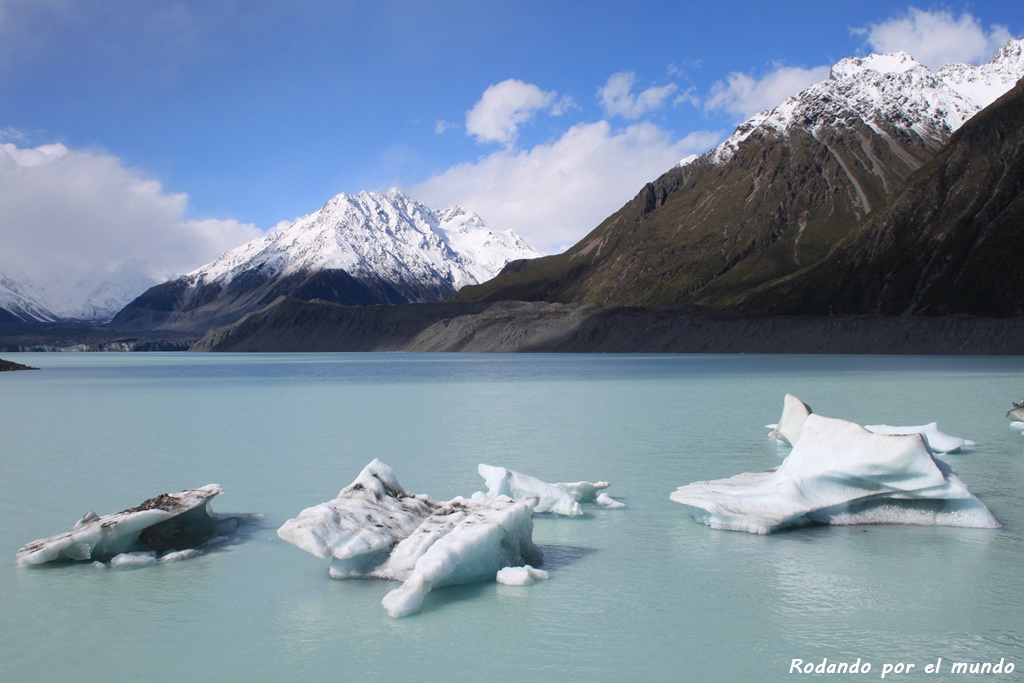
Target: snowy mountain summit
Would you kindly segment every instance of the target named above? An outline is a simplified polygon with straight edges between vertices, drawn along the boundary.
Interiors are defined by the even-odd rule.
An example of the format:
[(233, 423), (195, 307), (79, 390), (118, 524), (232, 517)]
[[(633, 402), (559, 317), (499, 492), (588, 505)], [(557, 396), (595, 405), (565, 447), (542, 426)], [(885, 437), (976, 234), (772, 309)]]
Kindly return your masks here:
[(286, 228), (278, 229), (228, 252), (215, 261), (183, 276), (195, 285), (214, 284), (225, 286), (241, 275), (257, 272), (267, 279), (328, 270), (343, 270), (355, 279), (379, 279), (407, 292), (403, 299), (409, 301), (429, 301), (446, 296), (467, 284), (476, 284), (491, 278), (511, 260), (540, 256), (512, 231), (496, 232), (487, 227), (478, 215), (456, 206), (438, 213), (393, 188), (384, 194), (364, 191), (356, 195), (338, 194), (317, 212), (300, 218)]
[(708, 154), (710, 161), (721, 163), (731, 159), (741, 143), (757, 132), (789, 133), (796, 129), (806, 130), (817, 136), (823, 131), (850, 126), (863, 122), (879, 135), (898, 138), (908, 134), (921, 140), (930, 148), (937, 149), (968, 119), (1007, 92), (1024, 74), (1024, 40), (1011, 40), (997, 52), (991, 61), (983, 65), (949, 64), (935, 73), (905, 52), (846, 58), (833, 65), (828, 79), (790, 97), (780, 105), (755, 115), (739, 126), (735, 133)]
[(433, 302), (449, 297), (465, 285), (479, 283), (494, 277), (510, 260), (540, 257), (515, 232), (491, 230), (477, 214), (455, 206), (438, 213), (394, 188), (385, 193), (338, 194), (317, 211), (228, 252), (211, 263), (147, 291), (118, 314), (113, 323), (138, 325), (184, 324), (200, 328), (229, 323), (285, 294), (307, 300), (320, 299), (346, 305), (361, 305)]

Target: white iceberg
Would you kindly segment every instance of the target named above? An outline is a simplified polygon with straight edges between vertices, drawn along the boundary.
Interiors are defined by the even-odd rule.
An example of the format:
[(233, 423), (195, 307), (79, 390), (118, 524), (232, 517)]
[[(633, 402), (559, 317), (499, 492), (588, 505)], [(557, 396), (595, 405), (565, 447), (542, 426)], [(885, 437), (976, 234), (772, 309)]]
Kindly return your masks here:
[(473, 498), (494, 498), (504, 496), (515, 499), (530, 497), (536, 497), (539, 501), (534, 512), (541, 513), (549, 512), (561, 516), (579, 517), (584, 514), (581, 504), (598, 504), (611, 509), (624, 508), (624, 504), (611, 498), (604, 490), (611, 485), (606, 481), (592, 482), (586, 481), (559, 483), (547, 483), (535, 477), (501, 467), (479, 464), (478, 471), (488, 489), (486, 493), (478, 492)]
[(1011, 402), (1013, 407), (1006, 413), (1006, 418), (1014, 422), (1024, 422), (1024, 399), (1021, 403)]
[[(976, 446), (975, 442), (959, 437), (947, 434), (939, 430), (936, 421), (925, 425), (911, 426), (866, 425), (865, 429), (878, 434), (899, 435), (919, 434), (923, 435), (930, 450), (935, 453), (958, 453), (962, 448)], [(786, 444), (795, 445), (799, 439), (808, 416), (813, 412), (809, 406), (798, 398), (790, 394), (786, 394), (782, 416), (777, 424), (765, 426), (773, 431), (768, 436)]]
[(547, 580), (549, 576), (548, 572), (533, 567), (529, 565), (518, 567), (505, 567), (498, 571), (496, 577), (497, 582), (504, 585), (517, 586), (524, 586), (531, 585), (540, 580)]
[(596, 482), (581, 481), (569, 483), (554, 483), (553, 486), (561, 489), (570, 495), (579, 504), (597, 504), (610, 509), (625, 508), (624, 504), (612, 498), (603, 490), (609, 488), (610, 484), (604, 481)]
[(435, 587), (493, 579), (502, 567), (541, 562), (542, 554), (532, 541), (532, 513), (538, 502), (534, 497), (516, 500), (503, 496), (490, 499), (466, 499), (459, 497), (447, 502), (437, 502), (424, 495), (409, 494), (398, 482), (392, 469), (375, 459), (334, 500), (304, 510), (294, 519), (287, 521), (277, 532), (281, 538), (317, 556), (331, 559), (330, 576), (336, 579), (369, 577), (404, 581), (402, 586), (386, 595), (382, 603), (391, 617), (405, 616), (420, 610), (424, 596)]
[(550, 512), (554, 514), (573, 517), (578, 517), (584, 514), (580, 505), (568, 491), (554, 484), (548, 483), (534, 477), (501, 467), (479, 464), (478, 473), (484, 478), (488, 491), (481, 497), (494, 498), (503, 496), (515, 499), (534, 497), (538, 499), (535, 512), (539, 513)]
[(784, 528), (813, 524), (839, 524), (892, 523), (990, 528), (1000, 526), (985, 505), (972, 494), (950, 466), (931, 455), (922, 435), (895, 436), (876, 434), (852, 422), (808, 414), (791, 453), (779, 467), (719, 480), (693, 483), (679, 488), (670, 496), (673, 501), (695, 508), (694, 518), (715, 528), (765, 534)]
[(147, 500), (135, 507), (102, 517), (91, 511), (75, 524), (71, 531), (27, 544), (16, 552), (16, 562), (20, 567), (56, 561), (85, 561), (108, 562), (115, 566), (140, 566), (168, 557), (178, 559), (200, 553), (197, 549), (206, 547), (225, 535), (234, 533), (242, 523), (259, 516), (214, 515), (209, 508), (209, 501), (223, 491), (217, 483), (172, 494), (164, 494)]
[(338, 578), (369, 576), (384, 564), (397, 544), (411, 533), (441, 505), (426, 496), (410, 494), (401, 487), (390, 467), (375, 458), (361, 472), (352, 484), (341, 490), (334, 500), (305, 509), (295, 518), (284, 523), (277, 532), (282, 539), (318, 557), (331, 559), (331, 577)]
[(526, 562), (540, 562), (544, 557), (532, 540), (532, 513), (537, 499), (531, 498), (516, 500), (506, 498), (475, 500), (456, 498), (443, 506), (422, 524), (413, 535), (397, 545), (383, 572), (390, 577), (404, 581), (403, 585), (386, 595), (382, 603), (390, 617), (401, 617), (420, 611), (425, 595), (435, 587), (492, 580), (501, 568)]
[(939, 430), (936, 421), (925, 425), (913, 426), (865, 425), (866, 429), (876, 434), (899, 435), (921, 434), (925, 439), (928, 447), (934, 453), (956, 453), (965, 447), (972, 447), (976, 445), (974, 441), (951, 435)]
[(793, 445), (798, 441), (805, 421), (812, 412), (811, 408), (797, 397), (787, 393), (784, 398), (784, 406), (782, 415), (778, 423), (766, 426), (773, 430), (768, 436), (781, 442)]

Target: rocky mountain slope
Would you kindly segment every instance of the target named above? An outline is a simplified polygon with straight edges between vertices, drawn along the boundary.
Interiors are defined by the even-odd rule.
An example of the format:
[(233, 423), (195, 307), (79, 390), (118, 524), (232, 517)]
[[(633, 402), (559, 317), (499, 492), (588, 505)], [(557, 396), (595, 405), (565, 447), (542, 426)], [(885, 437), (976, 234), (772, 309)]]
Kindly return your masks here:
[(904, 53), (845, 59), (835, 65), (829, 79), (746, 121), (729, 139), (700, 158), (678, 166), (647, 186), (631, 201), (564, 254), (510, 264), (500, 276), (483, 285), (463, 288), (456, 298), (465, 301), (529, 300), (645, 306), (690, 305), (719, 309), (730, 308), (750, 290), (821, 260), (870, 213), (885, 206), (902, 183), (935, 155), (964, 122), (1011, 88), (1024, 74), (1024, 41), (1011, 41), (985, 66), (950, 65), (934, 73)]
[(1020, 232), (1024, 226), (1024, 80), (961, 128), (942, 151), (904, 184), (889, 203), (836, 245), (823, 260), (788, 277), (765, 284), (729, 303), (731, 308), (779, 313), (832, 314), (940, 315), (961, 314), (995, 317), (1024, 316), (1024, 241)]
[(464, 285), (479, 283), (494, 276), (508, 261), (539, 256), (512, 231), (500, 232), (489, 229), (477, 215), (455, 206), (439, 213), (393, 189), (384, 194), (367, 192), (337, 195), (320, 210), (231, 251), (210, 264), (151, 289), (125, 307), (111, 323), (120, 328), (202, 330), (231, 322), (285, 294), (305, 300), (318, 299), (348, 305), (390, 304), (437, 301), (451, 296)]

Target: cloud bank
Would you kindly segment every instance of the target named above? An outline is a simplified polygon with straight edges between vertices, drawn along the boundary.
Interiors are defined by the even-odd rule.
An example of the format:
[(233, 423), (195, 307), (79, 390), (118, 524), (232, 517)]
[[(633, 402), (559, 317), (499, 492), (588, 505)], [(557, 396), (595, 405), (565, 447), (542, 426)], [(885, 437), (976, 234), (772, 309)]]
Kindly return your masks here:
[(705, 151), (721, 138), (718, 132), (696, 132), (679, 139), (654, 124), (642, 122), (617, 131), (604, 120), (574, 126), (557, 140), (525, 150), (506, 149), (487, 156), (476, 162), (462, 163), (408, 189), (411, 194), (431, 206), (439, 208), (460, 204), (478, 213), (493, 227), (515, 229), (532, 247), (547, 253), (557, 253), (572, 245), (636, 194), (642, 186), (668, 170), (687, 154)]
[(630, 119), (636, 119), (662, 106), (679, 87), (671, 83), (664, 86), (652, 87), (634, 95), (632, 90), (636, 80), (636, 74), (631, 72), (620, 72), (612, 75), (598, 93), (603, 108), (607, 116), (619, 116)]
[(704, 106), (708, 110), (722, 110), (744, 119), (764, 110), (777, 106), (791, 96), (829, 77), (830, 67), (825, 65), (808, 68), (777, 65), (770, 73), (759, 79), (745, 73), (735, 72), (728, 75), (725, 81), (718, 81), (712, 87)]
[(926, 11), (911, 7), (906, 14), (853, 31), (855, 34), (864, 36), (866, 45), (872, 52), (891, 52), (904, 50), (934, 71), (949, 63), (967, 63), (978, 64), (990, 59), (997, 50), (1013, 37), (1005, 26), (995, 24), (986, 30), (973, 15), (965, 12), (958, 17), (945, 10)]
[(556, 115), (562, 112), (567, 101), (557, 99), (557, 92), (542, 90), (539, 86), (514, 79), (508, 79), (487, 88), (480, 99), (466, 115), (466, 132), (481, 142), (496, 142), (509, 146), (514, 144), (518, 136), (519, 127), (531, 119), (539, 111), (548, 111)]
[(130, 264), (133, 270), (143, 269), (152, 279), (162, 279), (196, 268), (261, 233), (255, 226), (232, 220), (190, 220), (186, 218), (188, 200), (184, 194), (168, 193), (160, 183), (125, 167), (117, 157), (95, 152), (71, 150), (59, 143), (24, 149), (11, 142), (0, 145), (0, 272), (19, 272), (40, 283), (69, 280), (99, 271), (114, 273)]

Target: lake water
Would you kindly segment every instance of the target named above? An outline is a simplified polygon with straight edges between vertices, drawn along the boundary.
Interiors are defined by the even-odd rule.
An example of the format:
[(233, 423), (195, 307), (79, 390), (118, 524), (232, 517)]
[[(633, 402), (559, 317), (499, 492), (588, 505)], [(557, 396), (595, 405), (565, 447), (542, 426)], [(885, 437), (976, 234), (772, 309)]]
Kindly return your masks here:
[[(887, 673), (885, 680), (962, 680), (974, 676), (949, 674), (951, 662), (1013, 662), (1017, 672), (988, 679), (1019, 679), (1024, 656), (1024, 440), (1003, 415), (1024, 393), (1024, 358), (952, 358), (835, 356), (6, 354), (41, 371), (0, 374), (0, 560), (0, 681), (367, 681), (665, 681), (880, 680), (884, 665), (915, 664), (910, 673)], [(534, 539), (546, 553), (550, 580), (525, 588), (487, 583), (435, 590), (420, 615), (388, 619), (379, 602), (397, 583), (377, 580), (331, 581), (326, 563), (276, 538), (276, 528), (304, 508), (331, 499), (375, 456), (393, 467), (405, 489), (442, 500), (482, 489), (477, 463), (505, 466), (549, 481), (608, 480), (623, 510), (588, 507), (585, 519), (535, 518)], [(778, 420), (785, 392), (794, 393), (820, 413), (868, 424), (938, 424), (945, 431), (978, 442), (972, 451), (944, 457), (1004, 525), (997, 530), (891, 526), (812, 528), (763, 536), (709, 529), (668, 497), (678, 485), (775, 466), (787, 453), (768, 439), (764, 425)], [(215, 512), (263, 513), (263, 525), (236, 545), (186, 561), (131, 570), (101, 570), (85, 564), (19, 568), (13, 562), (19, 546), (69, 529), (87, 510), (109, 515), (158, 494), (219, 482), (226, 492), (212, 502)], [(868, 674), (824, 677), (789, 673), (793, 660), (871, 663)], [(923, 672), (942, 657), (938, 675)]]

